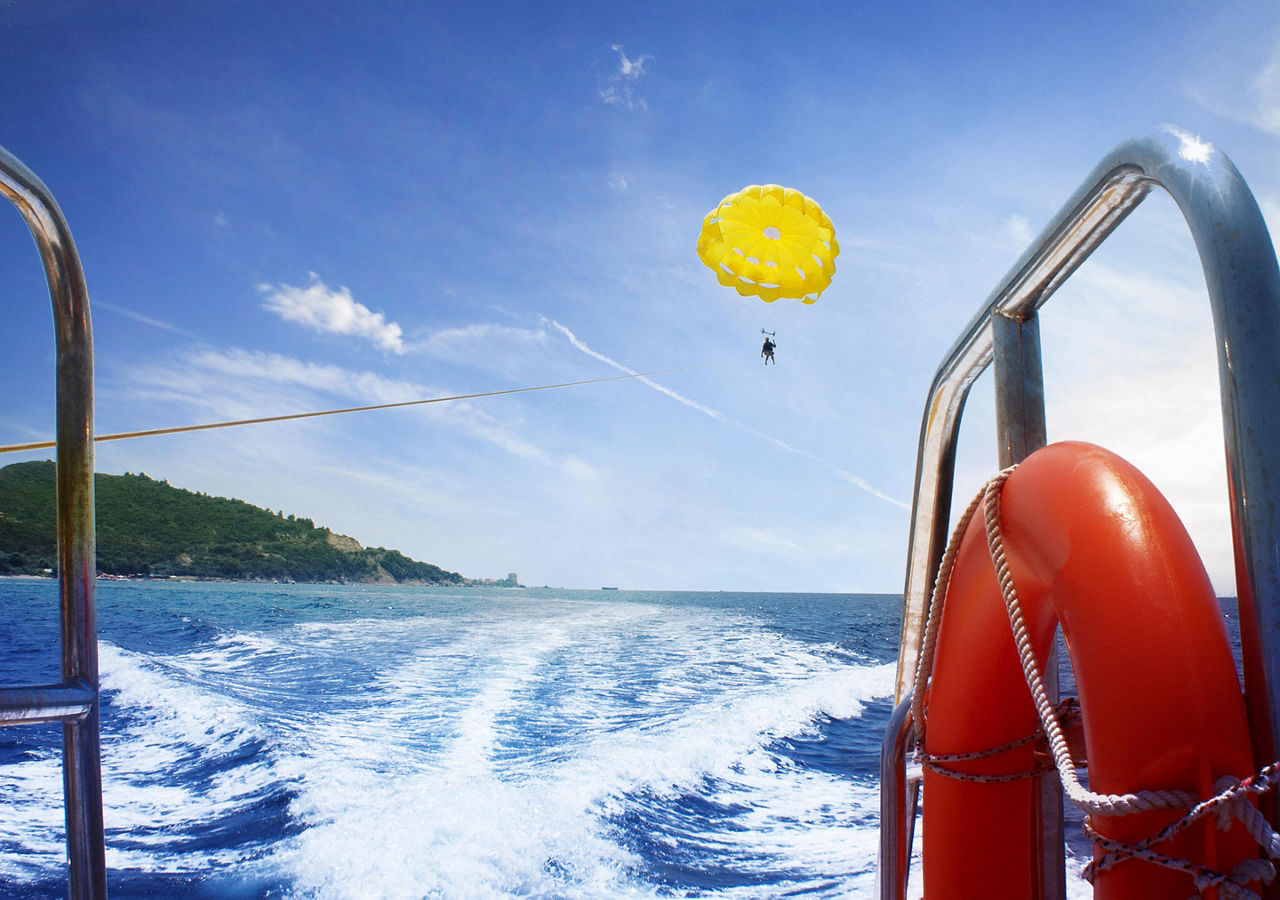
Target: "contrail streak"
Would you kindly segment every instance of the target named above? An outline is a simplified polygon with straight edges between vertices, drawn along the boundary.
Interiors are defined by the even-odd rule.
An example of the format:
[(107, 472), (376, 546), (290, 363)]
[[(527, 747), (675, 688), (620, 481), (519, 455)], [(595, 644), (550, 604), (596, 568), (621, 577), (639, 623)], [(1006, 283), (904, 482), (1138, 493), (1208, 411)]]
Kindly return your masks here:
[(573, 346), (588, 355), (634, 377), (654, 389), (716, 420), (728, 421), (721, 413), (683, 396), (659, 384), (606, 356), (592, 349), (573, 334), (568, 328), (553, 320), (542, 319), (564, 334)]
[(543, 318), (542, 321), (562, 333), (574, 347), (585, 354), (632, 376), (657, 391), (716, 420), (750, 434), (779, 448), (818, 463), (834, 471), (838, 477), (882, 501), (909, 511), (910, 505), (879, 490), (863, 479), (805, 450), (793, 446), (769, 434), (760, 431), (748, 425), (729, 418), (718, 411), (699, 403), (655, 382), (591, 348), (566, 327), (556, 321)]

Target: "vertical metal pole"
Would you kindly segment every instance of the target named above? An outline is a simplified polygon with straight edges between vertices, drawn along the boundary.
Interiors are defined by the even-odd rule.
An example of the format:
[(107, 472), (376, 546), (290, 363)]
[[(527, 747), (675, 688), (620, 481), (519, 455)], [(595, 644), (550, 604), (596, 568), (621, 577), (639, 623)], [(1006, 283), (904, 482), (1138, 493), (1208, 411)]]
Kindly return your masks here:
[(905, 900), (909, 874), (910, 858), (918, 795), (918, 783), (909, 782), (906, 769), (906, 755), (912, 741), (911, 694), (909, 693), (894, 709), (882, 743), (881, 762), (880, 850), (878, 874), (878, 895), (881, 900)]
[(87, 701), (87, 711), (63, 721), (64, 788), (70, 891), (71, 898), (105, 898), (107, 893), (100, 768), (93, 431), (93, 354), (88, 299), (80, 261), (66, 221), (48, 189), (27, 167), (0, 147), (0, 192), (20, 210), (37, 245), (50, 289), (56, 341), (56, 393), (58, 570), (61, 614), (62, 688)]
[[(1043, 374), (1037, 315), (1033, 312), (1016, 318), (998, 312), (992, 316), (999, 468), (1003, 469), (1021, 461), (1045, 445), (1047, 440), (1043, 388)], [(1062, 791), (1056, 771), (1048, 771), (1033, 781), (1035, 821), (1031, 824), (1039, 854), (1037, 862), (1037, 900), (1065, 900), (1065, 859)], [(1053, 703), (1058, 701), (1058, 663), (1056, 649), (1052, 649), (1044, 662), (1045, 686)]]
[(58, 327), (57, 398), (57, 457), (58, 555), (62, 628), (62, 680), (91, 688), (93, 705), (85, 716), (63, 723), (64, 765), (64, 790), (70, 889), (72, 898), (101, 898), (106, 896), (104, 832), (100, 762), (97, 629), (96, 620), (96, 554), (93, 433), (93, 370), (91, 333), (82, 277), (77, 291), (72, 290), (68, 309), (55, 317), (63, 320)]
[(1033, 312), (1016, 318), (996, 311), (992, 316), (994, 369), (998, 442), (998, 464), (1001, 469), (1020, 462), (1047, 443), (1046, 431), (1042, 364), (1037, 314)]

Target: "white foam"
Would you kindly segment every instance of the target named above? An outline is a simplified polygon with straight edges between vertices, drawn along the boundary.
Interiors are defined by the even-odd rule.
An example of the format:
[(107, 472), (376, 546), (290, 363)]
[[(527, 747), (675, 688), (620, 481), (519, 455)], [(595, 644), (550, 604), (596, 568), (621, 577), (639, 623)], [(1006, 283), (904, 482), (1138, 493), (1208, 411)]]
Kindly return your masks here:
[[(174, 835), (200, 828), (212, 820), (258, 798), (276, 783), (269, 758), (259, 758), (218, 773), (196, 787), (189, 775), (205, 758), (239, 753), (265, 737), (249, 711), (166, 670), (166, 657), (145, 657), (101, 641), (99, 651), (102, 686), (114, 709), (114, 720), (104, 724), (102, 739), (103, 816), (107, 834), (107, 863), (110, 868), (160, 872), (201, 871), (242, 861), (243, 854), (235, 848), (173, 851)], [(26, 881), (62, 869), (64, 856), (60, 753), (51, 747), (46, 754), (0, 769), (0, 831), (16, 837), (21, 849), (0, 855), (0, 871), (13, 880)]]
[(28, 883), (45, 875), (50, 867), (60, 864), (65, 852), (62, 804), (62, 773), (60, 753), (51, 750), (28, 753), (27, 759), (0, 768), (0, 830), (8, 839), (0, 847), (0, 877), (6, 882), (19, 884)]
[[(819, 717), (856, 717), (867, 700), (892, 693), (893, 666), (851, 667), (833, 658), (826, 648), (787, 640), (746, 620), (733, 628), (708, 613), (621, 603), (538, 610), (543, 619), (532, 625), (527, 614), (476, 621), (420, 641), (415, 656), (379, 678), (378, 696), (361, 709), (310, 723), (306, 747), (279, 762), (276, 772), (300, 787), (292, 813), (309, 827), (277, 857), (294, 872), (296, 890), (305, 895), (390, 897), (432, 895), (650, 896), (658, 889), (635, 874), (643, 863), (618, 843), (616, 820), (641, 794), (671, 798), (701, 791), (706, 778), (721, 779), (724, 802), (750, 802), (746, 830), (707, 836), (743, 853), (787, 859), (790, 866), (842, 873), (865, 872), (875, 853), (875, 788), (816, 772), (784, 771), (766, 747), (778, 737), (815, 733)], [(375, 643), (388, 629), (372, 626), (363, 637)], [(405, 709), (419, 711), (417, 723), (405, 717)], [(552, 736), (540, 744), (526, 732)]]

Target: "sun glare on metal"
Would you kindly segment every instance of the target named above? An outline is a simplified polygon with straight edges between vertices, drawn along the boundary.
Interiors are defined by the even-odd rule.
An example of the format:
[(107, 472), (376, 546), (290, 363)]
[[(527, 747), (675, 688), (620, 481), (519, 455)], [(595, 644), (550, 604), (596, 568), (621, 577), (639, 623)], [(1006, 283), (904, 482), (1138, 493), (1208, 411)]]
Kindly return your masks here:
[(1208, 164), (1215, 150), (1212, 144), (1203, 140), (1197, 135), (1193, 135), (1175, 127), (1169, 126), (1165, 130), (1179, 139), (1180, 143), (1178, 153), (1181, 158), (1189, 162)]

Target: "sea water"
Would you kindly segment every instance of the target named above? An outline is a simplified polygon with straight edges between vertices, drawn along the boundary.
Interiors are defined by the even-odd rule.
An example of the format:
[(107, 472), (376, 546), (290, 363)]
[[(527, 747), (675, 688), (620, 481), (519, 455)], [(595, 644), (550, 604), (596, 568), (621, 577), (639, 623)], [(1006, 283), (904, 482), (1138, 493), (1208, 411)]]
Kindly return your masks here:
[[(109, 889), (113, 897), (542, 898), (876, 896), (879, 746), (891, 709), (901, 601), (896, 595), (714, 593), (106, 581), (98, 583), (104, 798)], [(0, 897), (64, 897), (66, 892), (59, 725), (0, 728)], [(50, 580), (0, 579), (0, 685), (59, 681), (56, 583)], [(1069, 898), (1091, 896), (1077, 874), (1088, 847), (1069, 814)], [(1237, 649), (1233, 601), (1223, 607)]]
[[(893, 690), (900, 601), (895, 596), (592, 591), (112, 581), (98, 584), (104, 797), (109, 887), (114, 897), (742, 897), (874, 895), (878, 831), (878, 754)], [(0, 730), (0, 895), (66, 896), (59, 726), (25, 726)], [(51, 580), (4, 580), (0, 582), (0, 684), (58, 681), (56, 587)]]

